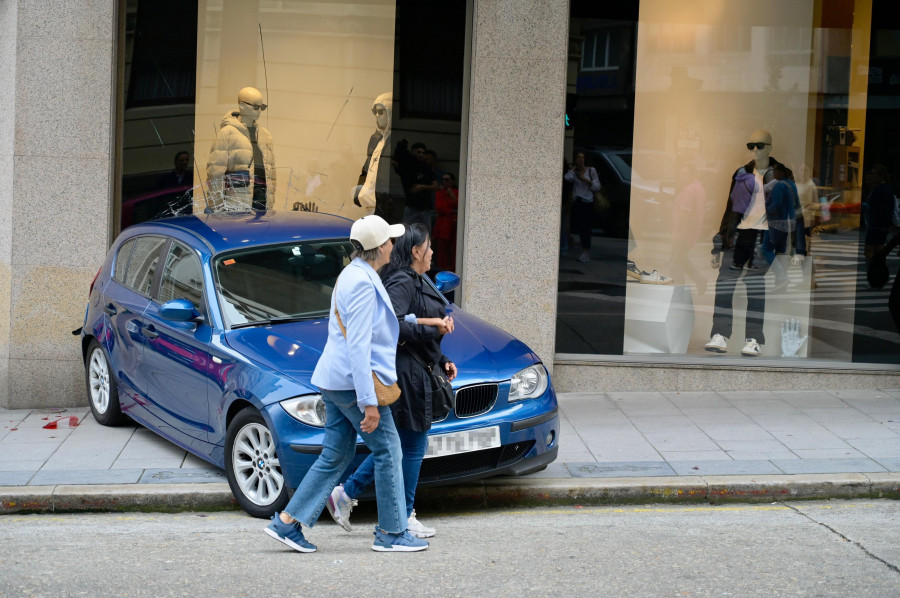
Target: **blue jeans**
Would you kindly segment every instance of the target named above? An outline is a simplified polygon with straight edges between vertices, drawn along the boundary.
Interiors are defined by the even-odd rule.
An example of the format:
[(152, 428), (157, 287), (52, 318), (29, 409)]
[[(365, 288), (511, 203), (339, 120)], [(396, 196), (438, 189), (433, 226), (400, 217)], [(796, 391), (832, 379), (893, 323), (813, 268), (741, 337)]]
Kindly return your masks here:
[(407, 518), (402, 476), (400, 440), (389, 407), (378, 407), (381, 418), (378, 426), (372, 433), (366, 434), (359, 429), (363, 414), (357, 405), (355, 392), (321, 390), (326, 409), (326, 425), (321, 454), (309, 470), (283, 511), (310, 528), (318, 519), (332, 490), (339, 482), (340, 478), (355, 456), (357, 432), (372, 452), (373, 468), (377, 488), (376, 493), (378, 516), (378, 526), (386, 533), (400, 533), (407, 529)]
[[(428, 432), (420, 432), (403, 429), (398, 429), (402, 451), (402, 464), (407, 517), (411, 516), (414, 506), (414, 500), (421, 466), (428, 443)], [(375, 475), (374, 459), (371, 454), (357, 469), (344, 484), (344, 491), (352, 498), (356, 498), (374, 479), (376, 484), (376, 495), (378, 491), (378, 482)]]

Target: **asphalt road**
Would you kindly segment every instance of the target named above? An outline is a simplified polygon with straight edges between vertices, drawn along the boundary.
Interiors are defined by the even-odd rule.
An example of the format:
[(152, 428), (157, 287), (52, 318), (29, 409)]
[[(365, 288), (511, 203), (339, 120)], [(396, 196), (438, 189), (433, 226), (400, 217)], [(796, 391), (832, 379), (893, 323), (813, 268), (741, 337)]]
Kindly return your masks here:
[(512, 596), (553, 594), (575, 596), (900, 596), (900, 501), (829, 501), (720, 506), (568, 507), (475, 512), (438, 516), (419, 515), (421, 520), (439, 529), (428, 552), (408, 554), (387, 554), (371, 552), (372, 514), (362, 513), (350, 535), (325, 519), (307, 536), (320, 547), (316, 554), (293, 553), (261, 532), (265, 522), (237, 513), (16, 515), (0, 516), (0, 595), (5, 596), (303, 596), (433, 595), (448, 596)]

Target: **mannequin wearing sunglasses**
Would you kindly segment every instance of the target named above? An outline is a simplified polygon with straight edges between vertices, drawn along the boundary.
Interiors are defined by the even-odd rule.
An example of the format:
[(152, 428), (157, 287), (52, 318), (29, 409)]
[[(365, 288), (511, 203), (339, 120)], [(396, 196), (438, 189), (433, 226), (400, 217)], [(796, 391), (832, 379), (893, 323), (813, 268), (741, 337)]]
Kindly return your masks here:
[(765, 306), (765, 274), (770, 264), (764, 259), (753, 260), (761, 233), (768, 230), (766, 211), (767, 184), (774, 180), (774, 168), (782, 165), (770, 156), (773, 138), (766, 130), (756, 130), (747, 139), (746, 148), (752, 155), (751, 160), (736, 170), (732, 177), (726, 208), (721, 221), (719, 232), (714, 239), (713, 266), (720, 268), (716, 283), (715, 307), (709, 341), (704, 348), (709, 352), (727, 353), (727, 341), (732, 334), (733, 320), (733, 296), (738, 280), (743, 280), (747, 293), (747, 305), (745, 323), (745, 344), (740, 354), (746, 356), (758, 356), (765, 341), (763, 330)]
[(272, 137), (268, 130), (257, 124), (261, 114), (267, 107), (260, 92), (254, 87), (245, 87), (239, 91), (237, 110), (227, 112), (221, 120), (216, 138), (212, 145), (207, 165), (207, 178), (213, 190), (222, 189), (227, 197), (237, 199), (254, 209), (265, 210), (274, 198), (276, 177), (275, 172), (275, 161)]
[(372, 108), (372, 113), (375, 120), (376, 130), (370, 137), (367, 149), (367, 157), (355, 188), (353, 199), (355, 204), (365, 209), (366, 215), (377, 214), (391, 223), (392, 201), (390, 197), (390, 141), (392, 110), (392, 93), (384, 93), (375, 98)]

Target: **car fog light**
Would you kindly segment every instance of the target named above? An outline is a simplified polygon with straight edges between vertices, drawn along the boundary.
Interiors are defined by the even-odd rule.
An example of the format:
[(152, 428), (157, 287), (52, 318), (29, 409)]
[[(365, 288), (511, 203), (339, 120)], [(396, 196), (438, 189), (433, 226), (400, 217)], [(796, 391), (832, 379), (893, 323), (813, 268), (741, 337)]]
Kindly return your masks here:
[(546, 445), (549, 447), (552, 443), (554, 441), (555, 435), (554, 431), (551, 430), (546, 436), (545, 441), (546, 439)]

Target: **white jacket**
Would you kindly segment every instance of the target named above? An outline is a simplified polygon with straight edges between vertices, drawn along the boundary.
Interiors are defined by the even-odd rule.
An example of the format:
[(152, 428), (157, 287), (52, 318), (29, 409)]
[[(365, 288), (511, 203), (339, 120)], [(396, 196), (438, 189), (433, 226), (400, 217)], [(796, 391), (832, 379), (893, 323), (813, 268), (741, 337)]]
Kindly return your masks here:
[[(251, 163), (253, 159), (253, 151), (248, 129), (240, 119), (238, 110), (224, 114), (216, 139), (211, 148), (207, 165), (207, 177), (210, 182), (221, 180), (226, 173), (249, 171), (252, 176)], [(271, 134), (257, 122), (257, 139), (263, 158), (267, 188), (267, 196), (270, 200), (274, 199), (276, 178), (273, 142)]]

